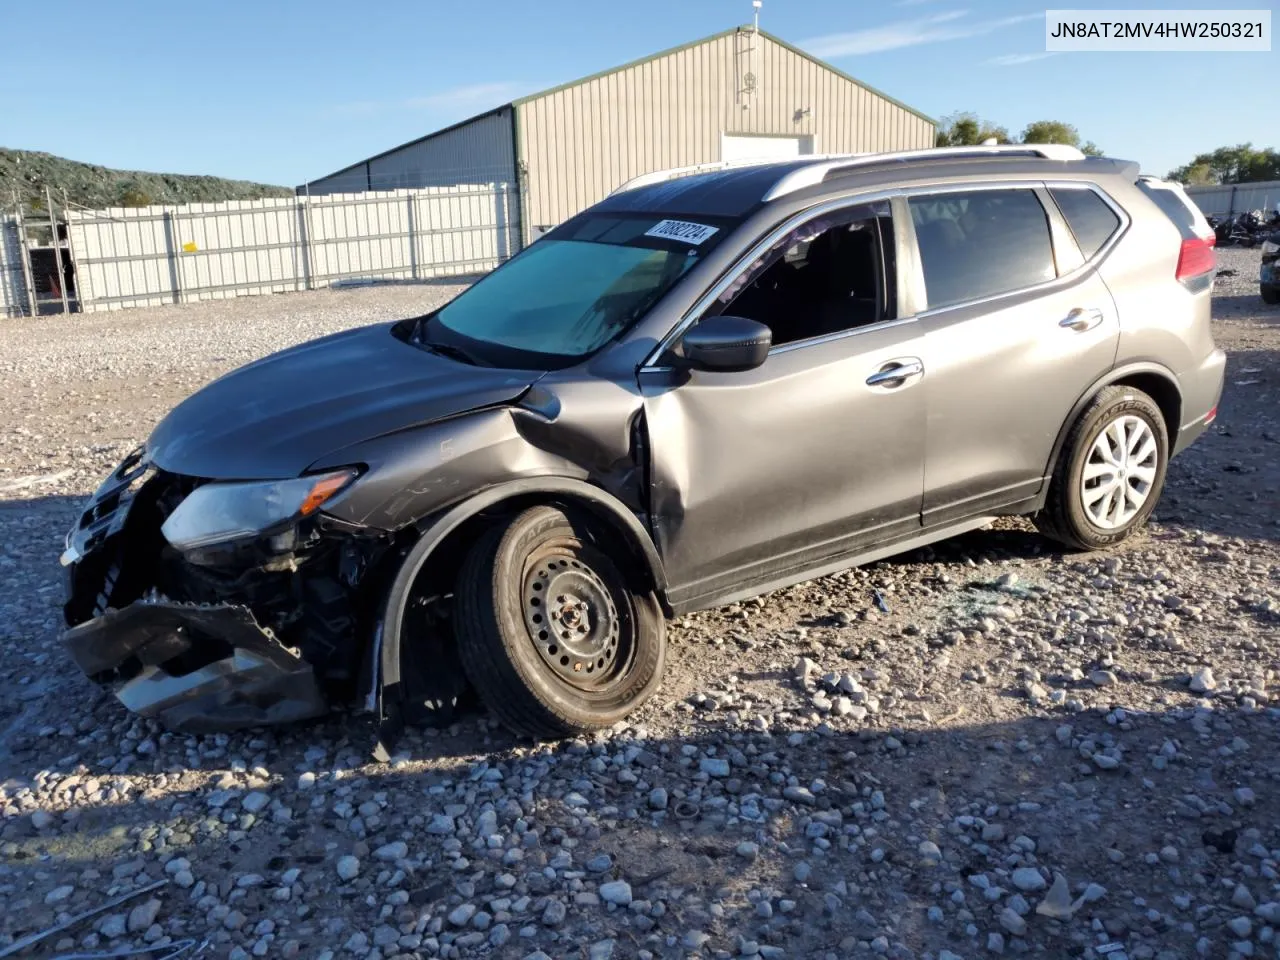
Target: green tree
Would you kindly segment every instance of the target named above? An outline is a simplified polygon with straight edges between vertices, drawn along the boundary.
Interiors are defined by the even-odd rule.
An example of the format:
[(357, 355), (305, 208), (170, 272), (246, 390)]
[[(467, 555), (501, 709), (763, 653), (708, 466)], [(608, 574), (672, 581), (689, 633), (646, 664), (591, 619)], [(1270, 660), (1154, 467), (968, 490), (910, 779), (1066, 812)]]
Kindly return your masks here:
[(1064, 144), (1077, 147), (1088, 156), (1100, 156), (1103, 152), (1091, 141), (1083, 141), (1078, 130), (1074, 125), (1060, 121), (1042, 120), (1031, 123), (1023, 130), (1020, 142), (1026, 144)]
[(983, 120), (972, 112), (960, 112), (942, 118), (936, 137), (936, 147), (957, 146), (976, 146), (993, 137), (998, 143), (1007, 143), (1011, 142), (1007, 129)]
[(1280, 151), (1270, 148), (1255, 149), (1250, 142), (1238, 145), (1220, 147), (1211, 152), (1199, 154), (1189, 163), (1170, 172), (1168, 178), (1185, 183), (1218, 184), (1229, 184), (1255, 182), (1280, 179)]

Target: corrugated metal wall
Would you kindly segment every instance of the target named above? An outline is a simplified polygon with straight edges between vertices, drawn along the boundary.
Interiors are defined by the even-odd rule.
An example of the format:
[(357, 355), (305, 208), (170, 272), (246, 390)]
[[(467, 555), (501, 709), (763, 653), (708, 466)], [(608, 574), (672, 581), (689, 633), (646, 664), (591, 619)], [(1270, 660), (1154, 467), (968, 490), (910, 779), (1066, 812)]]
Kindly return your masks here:
[(349, 279), (417, 279), (488, 272), (519, 249), (519, 207), (514, 185), (491, 183), (305, 198), (67, 212), (82, 309), (88, 311), (310, 289)]
[[(600, 199), (625, 179), (653, 170), (719, 160), (721, 133), (814, 137), (815, 153), (880, 151), (931, 147), (935, 132), (932, 122), (772, 39), (746, 31), (725, 35), (516, 104), (521, 158), (527, 165), (525, 212), (532, 236)], [(745, 93), (747, 72), (756, 76), (755, 92)]]
[(354, 193), (366, 191), (368, 187), (368, 161), (363, 161), (352, 166), (298, 188), (296, 192), (300, 195), (309, 194), (315, 196), (339, 193)]
[(1232, 185), (1189, 186), (1185, 189), (1204, 214), (1222, 215), (1257, 210), (1274, 211), (1280, 200), (1280, 180)]
[(365, 191), (493, 182), (514, 183), (515, 175), (511, 108), (503, 108), (395, 149), (307, 185), (312, 196), (343, 192), (348, 193)]
[(16, 218), (9, 216), (0, 216), (0, 316), (21, 316), (29, 313), (28, 298), (20, 251)]

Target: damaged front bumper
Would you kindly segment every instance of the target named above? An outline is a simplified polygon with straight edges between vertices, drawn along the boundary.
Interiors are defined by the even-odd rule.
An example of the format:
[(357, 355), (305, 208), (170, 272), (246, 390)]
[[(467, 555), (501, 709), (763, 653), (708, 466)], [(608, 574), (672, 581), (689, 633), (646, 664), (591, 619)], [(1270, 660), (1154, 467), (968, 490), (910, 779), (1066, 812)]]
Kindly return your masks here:
[[(308, 719), (325, 713), (327, 704), (312, 667), (263, 629), (247, 607), (229, 604), (203, 606), (148, 598), (106, 613), (66, 631), (63, 643), (84, 674), (109, 686), (124, 705), (141, 716), (157, 719), (167, 728), (178, 732), (205, 733)], [(211, 651), (222, 655), (208, 660)]]
[(362, 581), (389, 541), (382, 533), (316, 516), (280, 535), (249, 541), (215, 556), (206, 553), (198, 563), (167, 543), (160, 530), (165, 519), (202, 481), (156, 470), (141, 449), (130, 455), (89, 499), (68, 536), (63, 558), (66, 592), (64, 645), (87, 677), (114, 693), (127, 708), (178, 732), (212, 732), (298, 721), (322, 715), (332, 701), (351, 699), (367, 676), (365, 641), (372, 607)]

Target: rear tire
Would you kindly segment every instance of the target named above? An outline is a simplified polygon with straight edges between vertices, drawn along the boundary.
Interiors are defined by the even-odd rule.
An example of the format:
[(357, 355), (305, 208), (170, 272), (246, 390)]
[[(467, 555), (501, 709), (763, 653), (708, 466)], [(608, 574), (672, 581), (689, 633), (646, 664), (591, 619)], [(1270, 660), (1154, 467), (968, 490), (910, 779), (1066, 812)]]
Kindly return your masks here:
[(552, 506), (537, 506), (519, 513), (506, 525), (487, 530), (471, 550), (460, 571), (455, 592), (457, 649), (466, 675), (490, 711), (514, 733), (549, 739), (605, 728), (624, 718), (652, 695), (660, 682), (665, 660), (665, 621), (656, 594), (636, 577), (623, 575), (630, 559), (606, 553), (613, 540), (601, 537), (586, 519)]
[(1104, 549), (1124, 541), (1146, 523), (1162, 492), (1168, 460), (1167, 428), (1159, 407), (1148, 395), (1133, 387), (1115, 386), (1102, 388), (1082, 413), (1069, 433), (1052, 478), (1045, 506), (1032, 520), (1042, 533), (1070, 547), (1086, 550)]
[(1280, 287), (1272, 285), (1261, 285), (1260, 290), (1261, 297), (1265, 304), (1272, 305), (1280, 304)]

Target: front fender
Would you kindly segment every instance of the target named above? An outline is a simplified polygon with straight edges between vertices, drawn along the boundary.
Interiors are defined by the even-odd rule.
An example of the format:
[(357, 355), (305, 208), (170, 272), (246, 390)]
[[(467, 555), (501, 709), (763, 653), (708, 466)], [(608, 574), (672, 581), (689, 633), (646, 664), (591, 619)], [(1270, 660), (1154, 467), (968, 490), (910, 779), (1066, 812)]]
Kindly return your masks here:
[(406, 607), (413, 584), (435, 550), (464, 523), (483, 511), (518, 498), (536, 497), (548, 500), (565, 500), (586, 508), (624, 535), (643, 560), (657, 592), (665, 597), (667, 582), (661, 558), (646, 528), (637, 516), (612, 494), (587, 482), (569, 477), (543, 476), (510, 481), (489, 488), (420, 523), (421, 534), (404, 559), (387, 593), (381, 626), (378, 632), (380, 647), (374, 654), (378, 672), (374, 681), (381, 715), (385, 718), (388, 693), (401, 683), (401, 634)]

